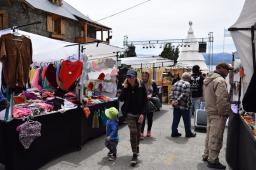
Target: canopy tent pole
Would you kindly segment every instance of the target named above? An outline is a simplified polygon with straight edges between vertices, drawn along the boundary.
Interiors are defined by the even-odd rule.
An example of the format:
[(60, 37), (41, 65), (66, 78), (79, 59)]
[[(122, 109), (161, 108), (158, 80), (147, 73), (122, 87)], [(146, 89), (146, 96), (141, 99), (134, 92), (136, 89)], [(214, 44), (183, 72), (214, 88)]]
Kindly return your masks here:
[(255, 39), (254, 41), (255, 36), (254, 31), (255, 31), (255, 27), (254, 24), (251, 28), (251, 37), (252, 49), (253, 63), (253, 70), (254, 68), (253, 73), (254, 73), (256, 68), (255, 57)]

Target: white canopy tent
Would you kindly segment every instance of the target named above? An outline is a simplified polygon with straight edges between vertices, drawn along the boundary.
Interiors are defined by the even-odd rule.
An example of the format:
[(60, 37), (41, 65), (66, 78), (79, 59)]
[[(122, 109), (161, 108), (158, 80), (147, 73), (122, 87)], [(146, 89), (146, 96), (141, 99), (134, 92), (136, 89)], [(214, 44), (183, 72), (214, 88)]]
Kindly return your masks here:
[[(49, 38), (35, 34), (26, 32), (24, 31), (19, 30), (16, 32), (20, 35), (22, 35), (26, 36), (31, 39), (33, 52), (32, 60), (37, 63), (44, 62), (51, 62), (58, 61), (62, 59), (67, 59), (71, 56), (77, 59), (79, 51), (78, 50), (78, 45), (74, 45), (74, 43), (57, 40)], [(84, 49), (83, 53), (87, 55), (89, 60), (100, 58), (115, 57), (117, 52), (123, 52), (124, 50), (125, 49), (114, 46), (109, 45), (102, 43), (91, 43), (89, 44), (84, 44), (82, 45)], [(0, 36), (5, 34), (12, 33), (12, 29), (7, 29), (5, 30), (1, 30), (0, 32)], [(0, 70), (2, 70), (2, 66), (0, 62)], [(0, 75), (0, 80), (1, 80), (1, 73)], [(1, 81), (0, 81), (0, 85), (1, 85)]]
[(135, 57), (121, 58), (121, 64), (130, 65), (134, 68), (138, 68), (143, 67), (141, 68), (163, 67), (169, 66), (174, 64), (175, 63), (171, 60), (162, 58), (163, 57), (156, 56), (158, 57), (152, 56), (150, 57)]
[[(19, 30), (18, 32), (20, 35), (24, 35), (30, 38), (32, 42), (33, 54), (33, 62), (48, 62), (57, 61), (62, 59), (66, 59), (70, 56), (77, 56), (78, 54), (78, 45), (70, 46), (74, 43), (52, 39), (42, 36), (35, 34), (22, 31)], [(114, 46), (109, 45), (102, 43), (93, 43), (89, 44), (84, 44), (83, 47), (85, 48), (84, 53), (91, 58), (92, 57), (108, 57), (115, 56), (117, 51), (118, 52), (123, 52), (124, 50), (125, 49)], [(9, 33), (13, 32), (12, 31), (11, 29), (8, 29), (0, 31), (0, 36)]]
[[(256, 23), (256, 1), (254, 0), (245, 0), (245, 2), (243, 8), (239, 17), (235, 23), (236, 24), (233, 24), (229, 30), (231, 31), (231, 35), (234, 41), (238, 54), (239, 55), (241, 60), (241, 64), (243, 67), (245, 71), (245, 77), (243, 78), (242, 91), (242, 97), (245, 92), (246, 91), (252, 76), (253, 72), (253, 58), (252, 47), (251, 32), (250, 28)], [(255, 29), (254, 31), (255, 35), (256, 35)]]

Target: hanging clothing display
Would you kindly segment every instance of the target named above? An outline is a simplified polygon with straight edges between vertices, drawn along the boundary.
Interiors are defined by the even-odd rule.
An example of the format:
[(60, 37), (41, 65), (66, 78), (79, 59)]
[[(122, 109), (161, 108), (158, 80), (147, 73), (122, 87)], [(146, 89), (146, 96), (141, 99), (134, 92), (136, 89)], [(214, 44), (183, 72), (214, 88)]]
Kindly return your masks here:
[(73, 62), (68, 60), (61, 62), (61, 66), (59, 74), (60, 81), (62, 82), (65, 89), (62, 90), (69, 90), (71, 86), (75, 83), (75, 81), (79, 79), (82, 73), (83, 65), (84, 64), (80, 61), (77, 61)]
[(1, 36), (0, 41), (0, 60), (3, 64), (3, 79), (7, 88), (25, 87), (26, 83), (28, 83), (29, 75), (30, 64), (32, 64), (32, 47), (31, 40), (25, 36), (16, 36), (12, 34), (6, 34)]
[(53, 64), (49, 64), (46, 70), (45, 75), (47, 79), (51, 86), (55, 87), (56, 89), (58, 85), (56, 79), (56, 69)]
[(19, 139), (21, 143), (25, 149), (29, 149), (30, 145), (32, 144), (35, 139), (41, 136), (41, 123), (37, 121), (26, 121), (26, 122), (17, 127), (17, 129), (16, 129), (19, 133)]

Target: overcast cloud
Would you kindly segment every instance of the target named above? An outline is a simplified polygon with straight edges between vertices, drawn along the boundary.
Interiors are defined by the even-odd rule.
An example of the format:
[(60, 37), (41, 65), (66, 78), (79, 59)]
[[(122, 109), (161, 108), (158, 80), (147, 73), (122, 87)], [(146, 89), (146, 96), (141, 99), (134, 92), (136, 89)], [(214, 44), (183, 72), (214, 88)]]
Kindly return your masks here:
[[(191, 19), (193, 23), (193, 27), (196, 37), (200, 38), (203, 37), (207, 37), (209, 32), (214, 32), (214, 52), (222, 52), (224, 28), (229, 28), (237, 19), (242, 9), (245, 0), (151, 0), (149, 2), (135, 8), (110, 18), (100, 21), (100, 23), (112, 28), (113, 39), (111, 40), (111, 44), (114, 45), (122, 46), (123, 39), (124, 35), (128, 35), (129, 40), (139, 40), (162, 39), (185, 38), (188, 30), (188, 23)], [(96, 21), (100, 19), (144, 1), (145, 0), (68, 0), (64, 0), (92, 19)], [(225, 51), (228, 52), (235, 51), (232, 47), (232, 38), (225, 38)]]

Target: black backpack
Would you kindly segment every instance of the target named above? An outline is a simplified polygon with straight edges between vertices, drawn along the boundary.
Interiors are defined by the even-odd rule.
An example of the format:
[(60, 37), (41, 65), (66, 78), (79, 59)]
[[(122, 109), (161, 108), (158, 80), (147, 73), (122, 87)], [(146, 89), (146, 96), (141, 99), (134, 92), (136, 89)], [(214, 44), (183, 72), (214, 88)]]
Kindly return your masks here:
[(203, 81), (203, 77), (199, 75), (193, 75), (191, 76), (190, 85), (192, 96), (193, 97), (202, 97), (202, 93)]

